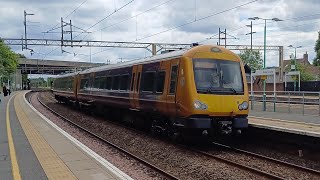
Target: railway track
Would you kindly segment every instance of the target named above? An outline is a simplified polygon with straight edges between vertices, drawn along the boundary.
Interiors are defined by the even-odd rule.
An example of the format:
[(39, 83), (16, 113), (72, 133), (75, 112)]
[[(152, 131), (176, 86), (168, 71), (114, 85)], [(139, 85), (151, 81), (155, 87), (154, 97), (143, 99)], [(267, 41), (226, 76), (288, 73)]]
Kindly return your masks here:
[(274, 179), (284, 180), (285, 178), (279, 176), (263, 171), (256, 168), (251, 167), (240, 163), (234, 162), (236, 161), (228, 160), (228, 159), (217, 156), (204, 151), (193, 148), (189, 148), (190, 150), (198, 153), (208, 157), (227, 164), (237, 167), (244, 170), (249, 171), (256, 174), (269, 178)]
[[(278, 165), (284, 166), (287, 168), (292, 168), (300, 172), (308, 173), (320, 177), (320, 171), (301, 166), (283, 161), (279, 160), (266, 156), (248, 151), (236, 148), (226, 145), (214, 142), (212, 142), (213, 145), (217, 147), (226, 149), (226, 150), (230, 151), (230, 150), (234, 152), (243, 154), (248, 156), (252, 156), (253, 158), (257, 158), (264, 161), (268, 161)], [(252, 166), (237, 162), (234, 160), (229, 159), (224, 157), (221, 157), (212, 153), (208, 152), (208, 150), (201, 150), (194, 148), (186, 147), (184, 148), (189, 148), (190, 150), (198, 153), (213, 159), (226, 163), (239, 168), (242, 169), (255, 173), (268, 178), (275, 179), (279, 179), (283, 180), (288, 178), (280, 175), (277, 175), (277, 173), (260, 170), (260, 169), (252, 167)]]
[[(157, 167), (150, 163), (135, 155), (116, 145), (102, 137), (91, 131), (77, 124), (52, 109), (42, 102), (38, 96), (37, 99), (45, 108), (46, 108), (53, 113), (69, 123), (96, 138), (105, 143), (109, 145), (128, 156), (136, 160), (146, 166), (152, 169), (165, 177), (166, 177), (169, 179), (177, 180), (180, 179), (171, 174)], [(30, 100), (32, 96), (33, 95), (29, 96), (29, 102), (31, 102)]]
[[(207, 150), (205, 151), (184, 146), (181, 146), (184, 148), (207, 157), (229, 165), (257, 175), (272, 179), (287, 179), (287, 176), (282, 176), (278, 174), (273, 172), (267, 171), (260, 167), (257, 168), (252, 166), (237, 162), (235, 160), (221, 157), (217, 155), (211, 153)], [(319, 171), (300, 166), (282, 161), (265, 156), (251, 152), (235, 148), (225, 145), (213, 142), (213, 145), (231, 151), (238, 153), (244, 154), (253, 158), (258, 158), (263, 161), (271, 162), (279, 166), (279, 165), (296, 170), (300, 172), (308, 173), (320, 177), (320, 173)], [(38, 98), (38, 100), (43, 106), (47, 108), (51, 111), (65, 120), (86, 132), (94, 136), (104, 142), (112, 146), (120, 151), (137, 160), (149, 167), (164, 175), (173, 179), (179, 179), (176, 177), (171, 175), (149, 163), (125, 150), (99, 136), (92, 132), (91, 132), (69, 120), (53, 110), (48, 107)], [(51, 102), (55, 100), (46, 96)], [(138, 131), (135, 128), (134, 131)]]
[(212, 142), (213, 145), (219, 147), (225, 148), (226, 149), (231, 150), (235, 152), (240, 153), (264, 160), (268, 161), (285, 166), (292, 168), (294, 168), (300, 171), (316, 175), (320, 177), (320, 171), (305, 167), (294, 164), (276, 159), (266, 156), (252, 152), (249, 151), (236, 148), (226, 145), (214, 142)]

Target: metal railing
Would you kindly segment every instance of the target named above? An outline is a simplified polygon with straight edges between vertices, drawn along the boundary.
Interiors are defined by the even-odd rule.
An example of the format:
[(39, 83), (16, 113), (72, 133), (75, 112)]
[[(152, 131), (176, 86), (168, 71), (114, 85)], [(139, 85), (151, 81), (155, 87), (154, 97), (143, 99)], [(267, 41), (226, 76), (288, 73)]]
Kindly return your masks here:
[(304, 115), (308, 114), (309, 115), (313, 115), (320, 116), (320, 92), (293, 91), (265, 91), (266, 96), (265, 100), (263, 97), (264, 93), (263, 91), (254, 91), (249, 93), (251, 110), (263, 111), (263, 104), (266, 103), (266, 111), (275, 112), (291, 113), (295, 113)]

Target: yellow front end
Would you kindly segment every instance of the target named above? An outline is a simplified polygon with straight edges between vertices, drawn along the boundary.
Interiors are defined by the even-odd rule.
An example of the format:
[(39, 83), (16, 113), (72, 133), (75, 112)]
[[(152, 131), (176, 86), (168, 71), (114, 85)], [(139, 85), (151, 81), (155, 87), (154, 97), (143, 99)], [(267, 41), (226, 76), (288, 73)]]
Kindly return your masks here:
[(204, 94), (198, 94), (198, 98), (196, 99), (207, 105), (207, 109), (205, 110), (198, 110), (194, 109), (194, 113), (197, 114), (206, 114), (210, 116), (224, 116), (233, 117), (239, 115), (247, 115), (248, 113), (248, 109), (244, 110), (240, 110), (241, 108), (239, 110), (239, 105), (246, 101), (247, 103), (248, 101), (248, 95), (224, 95)]
[(249, 111), (249, 100), (247, 83), (244, 68), (239, 56), (224, 48), (216, 46), (205, 46), (207, 45), (194, 48), (185, 54), (181, 66), (179, 77), (180, 82), (178, 88), (177, 100), (178, 110), (178, 116), (182, 117), (180, 123), (186, 128), (203, 130), (203, 132), (212, 131), (216, 130), (220, 133), (225, 134), (247, 128), (248, 126), (248, 122), (247, 118)]

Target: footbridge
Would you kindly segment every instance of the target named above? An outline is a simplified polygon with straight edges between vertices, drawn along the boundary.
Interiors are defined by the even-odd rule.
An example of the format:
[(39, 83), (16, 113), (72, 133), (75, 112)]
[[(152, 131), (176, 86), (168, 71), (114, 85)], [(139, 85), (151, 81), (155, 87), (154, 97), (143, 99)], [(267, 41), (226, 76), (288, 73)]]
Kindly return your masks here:
[(104, 65), (103, 63), (95, 63), (81, 62), (71, 61), (51, 60), (32, 59), (22, 58), (21, 58), (17, 60), (19, 64), (17, 69), (23, 74), (46, 74), (55, 75), (64, 73), (69, 72), (73, 72), (79, 70), (87, 69), (87, 68), (99, 66)]

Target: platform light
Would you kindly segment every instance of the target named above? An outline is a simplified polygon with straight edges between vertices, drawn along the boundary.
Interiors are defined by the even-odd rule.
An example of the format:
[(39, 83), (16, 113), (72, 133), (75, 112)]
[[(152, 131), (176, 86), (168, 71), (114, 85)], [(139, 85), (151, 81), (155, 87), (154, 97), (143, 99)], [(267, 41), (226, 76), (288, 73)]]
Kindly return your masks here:
[[(278, 22), (280, 21), (284, 21), (278, 18), (274, 18), (270, 19), (257, 17), (253, 17), (251, 18), (247, 18), (250, 20), (264, 20), (265, 24), (264, 29), (264, 54), (263, 65), (263, 69), (267, 68), (266, 67), (266, 21), (269, 20)], [(262, 81), (264, 82), (263, 85), (264, 83), (263, 90), (263, 111), (266, 111), (266, 80)]]

